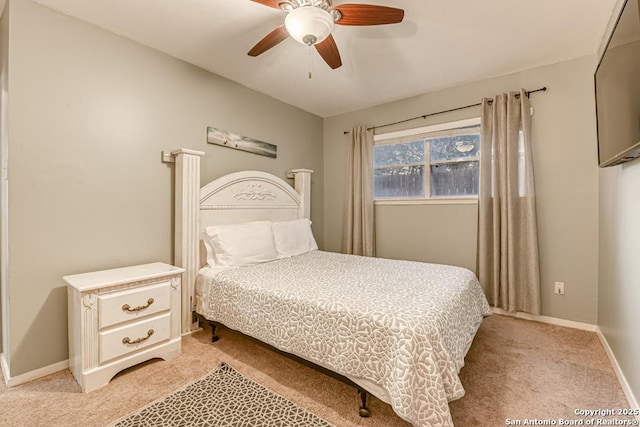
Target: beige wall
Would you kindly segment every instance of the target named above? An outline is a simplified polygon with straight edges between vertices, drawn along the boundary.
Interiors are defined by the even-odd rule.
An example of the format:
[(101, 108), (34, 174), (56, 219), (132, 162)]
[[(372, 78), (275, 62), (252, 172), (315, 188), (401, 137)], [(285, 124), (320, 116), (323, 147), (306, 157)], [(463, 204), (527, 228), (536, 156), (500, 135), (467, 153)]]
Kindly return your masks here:
[(640, 325), (640, 227), (637, 222), (640, 217), (640, 159), (625, 164), (600, 170), (599, 186), (600, 201), (599, 214), (599, 264), (598, 325), (606, 338), (636, 398), (640, 398), (640, 339), (638, 339), (638, 325)]
[[(203, 161), (203, 183), (226, 173), (243, 169), (260, 169), (284, 177), (289, 168), (308, 168), (316, 171), (313, 177), (312, 218), (320, 246), (323, 241), (323, 184), (322, 119), (160, 53), (27, 1), (12, 1), (10, 13), (10, 33), (11, 95), (9, 132), (10, 238), (10, 345), (11, 375), (13, 376), (67, 359), (67, 301), (63, 275), (156, 261), (172, 262), (172, 166), (160, 162), (160, 150), (182, 147), (206, 151)], [(205, 137), (208, 124), (279, 145), (277, 160), (206, 144)]]
[[(8, 108), (7, 109), (8, 95), (8, 49), (9, 27), (9, 16), (4, 3), (0, 1), (0, 98), (0, 165), (4, 164), (4, 160), (6, 156)], [(5, 213), (6, 207), (6, 184), (4, 180), (0, 179), (0, 294), (2, 302), (0, 302), (0, 353), (2, 353), (7, 336), (5, 335), (4, 330), (7, 324), (4, 321), (8, 314), (4, 301), (8, 300), (7, 293), (6, 268), (4, 255), (6, 242), (6, 217)]]
[[(479, 102), (482, 97), (521, 88), (532, 89), (547, 86), (548, 92), (532, 95), (531, 102), (535, 109), (532, 126), (535, 176), (536, 180), (542, 287), (542, 310), (544, 315), (595, 324), (597, 312), (597, 175), (595, 113), (593, 86), (595, 55), (465, 85), (325, 119), (324, 128), (325, 172), (325, 247), (329, 250), (339, 251), (342, 229), (342, 214), (345, 194), (347, 147), (348, 136), (342, 132), (360, 124), (382, 124)], [(444, 207), (437, 205), (414, 206), (377, 206), (378, 221), (377, 229), (380, 234), (378, 253), (391, 258), (406, 258), (424, 261), (442, 262), (469, 267), (475, 266), (476, 235), (475, 208), (467, 205)], [(478, 116), (479, 109), (469, 109), (403, 124), (403, 129), (445, 121)], [(553, 281), (565, 281), (567, 294), (557, 297), (553, 292)], [(399, 127), (383, 128), (384, 132), (399, 129)]]
[(477, 204), (457, 205), (449, 205), (424, 206), (416, 205), (401, 206), (391, 205), (381, 205), (376, 208), (376, 240), (377, 251), (376, 256), (384, 258), (412, 260), (436, 263), (457, 265), (475, 271), (476, 263)]
[[(605, 337), (633, 395), (630, 404), (638, 407), (640, 396), (640, 371), (638, 367), (640, 359), (640, 343), (637, 330), (640, 319), (640, 284), (638, 278), (640, 278), (640, 229), (637, 222), (640, 217), (640, 199), (638, 191), (640, 187), (640, 159), (622, 165), (601, 169), (599, 173), (599, 248), (598, 325)], [(624, 4), (624, 0), (618, 0), (611, 16), (607, 31), (600, 47), (601, 55), (620, 10)]]

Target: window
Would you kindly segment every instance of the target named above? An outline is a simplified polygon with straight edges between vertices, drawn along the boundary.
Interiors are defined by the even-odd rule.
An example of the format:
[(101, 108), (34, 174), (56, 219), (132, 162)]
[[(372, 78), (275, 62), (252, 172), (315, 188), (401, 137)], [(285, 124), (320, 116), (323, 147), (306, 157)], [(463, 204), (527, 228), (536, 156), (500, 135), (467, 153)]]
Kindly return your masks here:
[(476, 118), (405, 131), (376, 135), (374, 150), (374, 199), (379, 200), (407, 199), (416, 200), (463, 198), (477, 199), (479, 178), (480, 134), (480, 119)]

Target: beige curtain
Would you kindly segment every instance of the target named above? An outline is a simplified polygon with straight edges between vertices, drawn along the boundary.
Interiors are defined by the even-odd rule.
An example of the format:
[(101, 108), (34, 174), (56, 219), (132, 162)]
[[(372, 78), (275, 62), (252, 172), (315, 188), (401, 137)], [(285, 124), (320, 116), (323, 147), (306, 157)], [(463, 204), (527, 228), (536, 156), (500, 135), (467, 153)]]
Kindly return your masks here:
[(350, 133), (351, 137), (348, 159), (348, 186), (343, 233), (342, 252), (349, 254), (375, 256), (374, 202), (373, 197), (373, 130), (363, 126), (352, 128)]
[(531, 119), (529, 102), (526, 93), (522, 91), (498, 95), (493, 99), (482, 99), (479, 211), (477, 270), (479, 280), (490, 304), (511, 312), (522, 311), (538, 315), (540, 311), (540, 284), (536, 213), (531, 144)]

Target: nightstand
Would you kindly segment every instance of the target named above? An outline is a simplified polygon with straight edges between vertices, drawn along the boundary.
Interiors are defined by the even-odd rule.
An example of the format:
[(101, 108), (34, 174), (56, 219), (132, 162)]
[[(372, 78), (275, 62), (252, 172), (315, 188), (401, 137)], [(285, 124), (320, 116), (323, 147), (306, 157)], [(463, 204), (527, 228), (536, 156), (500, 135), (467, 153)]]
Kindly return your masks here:
[(63, 277), (68, 286), (69, 364), (71, 371), (84, 392), (89, 392), (105, 385), (121, 370), (153, 358), (161, 358), (166, 360), (179, 354), (181, 350), (181, 276), (185, 269), (159, 262), (155, 263), (67, 276)]

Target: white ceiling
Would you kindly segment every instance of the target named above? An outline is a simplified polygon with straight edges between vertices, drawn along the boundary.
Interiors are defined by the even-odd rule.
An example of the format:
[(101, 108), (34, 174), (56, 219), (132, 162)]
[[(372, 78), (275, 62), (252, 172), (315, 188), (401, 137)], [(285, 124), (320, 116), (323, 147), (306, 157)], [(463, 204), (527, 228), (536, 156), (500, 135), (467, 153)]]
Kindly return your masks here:
[(616, 0), (341, 0), (333, 4), (358, 3), (385, 5), (405, 9), (405, 20), (399, 24), (371, 27), (335, 26), (333, 34), (341, 54), (344, 66), (332, 71), (314, 50), (312, 54), (313, 78), (308, 79), (309, 61), (308, 48), (290, 38), (255, 59), (245, 53), (265, 35), (283, 22), (285, 13), (247, 0), (36, 0), (39, 3), (166, 53), (302, 109), (326, 117), (469, 82), (595, 53), (599, 45)]

